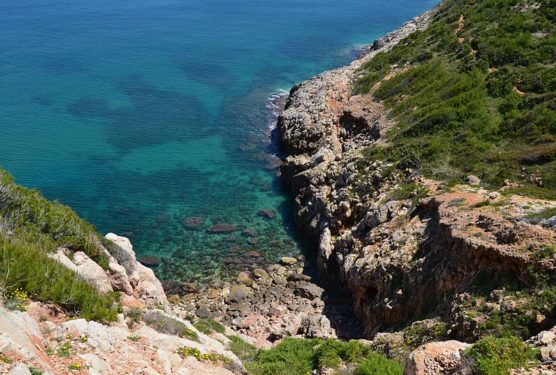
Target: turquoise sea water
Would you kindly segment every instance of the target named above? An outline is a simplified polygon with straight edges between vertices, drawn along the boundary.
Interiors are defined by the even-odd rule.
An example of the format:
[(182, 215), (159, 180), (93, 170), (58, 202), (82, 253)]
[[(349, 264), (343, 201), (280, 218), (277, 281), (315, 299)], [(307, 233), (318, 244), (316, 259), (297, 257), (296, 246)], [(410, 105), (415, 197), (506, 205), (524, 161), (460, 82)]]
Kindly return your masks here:
[[(432, 6), (435, 0), (395, 0), (387, 2), (374, 0), (132, 0), (7, 0), (0, 2), (0, 165), (10, 171), (19, 183), (40, 189), (46, 196), (69, 205), (104, 233), (110, 231), (130, 237), (139, 255), (151, 255), (163, 259), (156, 272), (163, 278), (181, 281), (206, 281), (247, 264), (275, 260), (277, 256), (298, 254), (301, 248), (292, 224), (288, 199), (273, 171), (268, 170), (269, 156), (277, 151), (270, 141), (268, 97), (321, 71), (350, 62), (356, 45), (371, 41)], [(229, 234), (207, 234), (206, 229), (219, 222), (237, 225), (237, 231)], [(278, 215), (272, 220), (256, 215), (261, 208), (275, 211)], [(191, 217), (201, 217), (199, 228), (191, 229)], [(249, 228), (249, 237), (240, 232)]]

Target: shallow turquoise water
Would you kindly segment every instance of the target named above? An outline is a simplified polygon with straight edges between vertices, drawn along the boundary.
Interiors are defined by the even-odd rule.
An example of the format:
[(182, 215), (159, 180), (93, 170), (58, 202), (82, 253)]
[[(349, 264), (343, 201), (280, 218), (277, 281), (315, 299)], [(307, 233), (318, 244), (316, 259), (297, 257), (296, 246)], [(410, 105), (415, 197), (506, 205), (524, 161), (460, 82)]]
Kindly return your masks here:
[[(285, 0), (278, 2), (258, 0), (112, 0), (84, 1), (8, 0), (0, 3), (0, 164), (11, 172), (19, 183), (40, 189), (46, 196), (68, 204), (104, 232), (112, 231), (130, 237), (138, 253), (163, 258), (158, 275), (180, 281), (205, 281), (249, 264), (275, 260), (277, 256), (298, 254), (302, 247), (293, 228), (287, 199), (274, 172), (265, 168), (275, 148), (270, 142), (268, 103), (269, 96), (321, 71), (351, 61), (356, 44), (367, 43), (435, 4), (432, 0), (396, 0), (388, 2), (373, 0)], [(206, 234), (207, 227), (222, 222), (236, 225), (238, 230), (226, 235)], [(187, 229), (186, 220), (190, 216), (203, 217), (203, 224), (196, 230)], [(259, 209), (270, 209), (279, 214), (272, 221), (256, 215)], [(256, 237), (241, 236), (240, 230), (249, 228)], [(257, 251), (262, 257), (244, 256), (251, 251)]]

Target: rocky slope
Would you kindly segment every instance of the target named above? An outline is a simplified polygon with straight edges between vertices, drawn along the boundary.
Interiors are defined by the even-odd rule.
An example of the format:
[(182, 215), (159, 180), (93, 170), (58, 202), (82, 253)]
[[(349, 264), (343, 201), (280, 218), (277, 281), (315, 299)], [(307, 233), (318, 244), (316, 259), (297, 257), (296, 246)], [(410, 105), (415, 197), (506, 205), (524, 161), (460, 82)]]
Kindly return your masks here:
[[(169, 292), (179, 288), (181, 294), (168, 297), (151, 270), (138, 262), (128, 239), (111, 234), (100, 240), (88, 226), (61, 208), (17, 187), (0, 171), (0, 244), (4, 253), (36, 246), (37, 254), (72, 271), (70, 279), (63, 272), (56, 276), (64, 281), (82, 279), (96, 288), (94, 313), (103, 318), (118, 306), (117, 321), (107, 324), (77, 318), (89, 296), (60, 297), (56, 288), (45, 289), (24, 280), (14, 280), (27, 287), (35, 299), (57, 299), (58, 304), (31, 302), (27, 294), (13, 287), (9, 295), (6, 281), (0, 279), (0, 372), (14, 374), (115, 374), (225, 374), (246, 372), (241, 362), (231, 349), (240, 339), (266, 348), (288, 336), (367, 338), (360, 342), (405, 364), (405, 374), (451, 374), (490, 373), (476, 368), (480, 357), (499, 371), (536, 364), (533, 370), (511, 370), (516, 374), (550, 374), (556, 372), (556, 283), (556, 201), (513, 194), (520, 181), (507, 180), (504, 187), (497, 190), (472, 174), (458, 184), (430, 176), (413, 160), (396, 161), (376, 155), (393, 143), (391, 135), (401, 127), (389, 105), (376, 94), (384, 83), (395, 82), (412, 68), (410, 64), (389, 66), (364, 94), (354, 89), (369, 64), (397, 46), (410, 45), (406, 38), (433, 26), (443, 5), (412, 20), (398, 30), (376, 41), (361, 58), (346, 67), (326, 72), (293, 88), (278, 122), (281, 140), (287, 155), (280, 169), (295, 197), (297, 224), (318, 241), (317, 260), (321, 285), (317, 285), (304, 258), (283, 258), (280, 263), (263, 268), (249, 267), (230, 283), (217, 283), (200, 289), (194, 285), (165, 286)], [(464, 44), (466, 19), (462, 16), (446, 26)], [(232, 328), (201, 329), (197, 323), (215, 324), (210, 317)], [(528, 4), (512, 9), (521, 12), (539, 9), (544, 5)], [(537, 347), (543, 363), (539, 365), (529, 347)], [(353, 362), (340, 363), (342, 371), (353, 372)], [(545, 180), (527, 177), (528, 182), (542, 186)], [(0, 263), (6, 280), (12, 269)], [(118, 305), (107, 297), (118, 292)], [(333, 373), (334, 369), (324, 366), (319, 373)], [(351, 314), (353, 310), (362, 321), (362, 326)], [(19, 264), (21, 273), (30, 271)]]
[[(349, 66), (323, 73), (293, 88), (278, 122), (281, 140), (288, 155), (281, 169), (283, 175), (295, 196), (297, 224), (318, 241), (318, 264), (324, 283), (330, 288), (341, 288), (353, 299), (355, 311), (364, 321), (367, 333), (375, 348), (402, 359), (412, 349), (426, 342), (450, 338), (465, 342), (473, 342), (486, 335), (507, 331), (526, 338), (556, 324), (554, 289), (556, 237), (556, 202), (506, 193), (519, 183), (506, 180), (506, 186), (498, 190), (487, 190), (476, 176), (469, 175), (465, 185), (425, 177), (416, 164), (399, 165), (373, 156), (373, 151), (388, 143), (386, 135), (398, 126), (389, 109), (375, 95), (381, 84), (407, 71), (411, 66), (395, 66), (365, 94), (355, 94), (354, 86), (363, 73), (361, 68), (380, 53), (391, 49), (414, 31), (426, 29), (443, 5), (411, 21), (395, 32), (375, 42), (370, 52)], [(410, 356), (409, 373), (456, 373), (455, 367), (425, 370), (411, 362), (423, 357), (417, 353)], [(453, 27), (457, 35), (463, 26), (461, 18)], [(555, 359), (549, 350), (544, 350), (543, 359)], [(460, 343), (444, 346), (458, 348), (455, 352), (467, 346)], [(421, 350), (439, 354), (433, 346)]]
[(110, 262), (107, 271), (82, 252), (77, 252), (68, 257), (68, 250), (61, 248), (51, 256), (104, 293), (115, 291), (121, 292), (121, 311), (116, 322), (105, 324), (69, 316), (56, 305), (30, 301), (26, 296), (19, 296), (17, 308), (8, 309), (0, 302), (0, 372), (14, 375), (35, 374), (191, 374), (231, 374), (244, 372), (242, 363), (228, 348), (230, 341), (225, 335), (217, 335), (213, 338), (197, 330), (190, 321), (183, 319), (172, 310), (160, 283), (152, 271), (139, 263), (128, 239), (109, 233), (106, 237), (112, 244), (110, 253), (104, 247)]

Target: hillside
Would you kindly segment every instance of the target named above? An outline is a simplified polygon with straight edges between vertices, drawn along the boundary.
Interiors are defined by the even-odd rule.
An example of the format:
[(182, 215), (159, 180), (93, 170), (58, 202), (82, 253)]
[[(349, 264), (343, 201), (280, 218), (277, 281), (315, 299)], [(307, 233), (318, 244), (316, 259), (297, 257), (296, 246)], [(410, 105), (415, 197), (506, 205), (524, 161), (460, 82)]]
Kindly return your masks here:
[(195, 285), (164, 285), (183, 294), (167, 296), (152, 270), (138, 262), (129, 239), (112, 234), (103, 236), (65, 205), (47, 200), (38, 192), (16, 185), (8, 173), (0, 169), (0, 373), (21, 374), (284, 374), (481, 374), (485, 375), (556, 373), (556, 216), (556, 1), (447, 0), (375, 42), (368, 51), (351, 65), (323, 73), (294, 87), (278, 120), (280, 139), (286, 153), (280, 172), (294, 195), (296, 224), (317, 243), (316, 257), (320, 278), (318, 286), (303, 257), (285, 257), (264, 268), (247, 268), (232, 282), (215, 283), (199, 290)]
[(514, 193), (556, 199), (556, 72), (554, 68), (554, 57), (556, 53), (556, 3), (552, 1), (446, 1), (435, 16), (430, 27), (423, 31), (414, 33), (390, 51), (379, 55), (363, 64), (357, 74), (354, 91), (358, 94), (373, 92), (375, 98), (383, 102), (398, 125), (384, 138), (385, 144), (367, 150), (369, 158), (386, 160), (401, 165), (415, 166), (423, 175), (451, 183), (463, 182), (468, 174), (478, 175), (485, 187), (498, 189), (506, 186)]
[[(555, 326), (556, 206), (556, 149), (555, 4), (551, 1), (470, 1), (446, 0), (435, 9), (375, 42), (370, 53), (346, 67), (326, 72), (293, 88), (278, 125), (287, 155), (281, 172), (295, 195), (297, 223), (318, 241), (318, 264), (323, 279), (329, 288), (342, 289), (351, 297), (375, 348), (400, 359), (420, 345), (431, 341), (458, 340), (462, 346), (449, 346), (457, 354), (467, 343), (488, 342), (489, 350), (504, 351), (489, 340), (521, 342)], [(500, 372), (477, 363), (477, 373), (507, 373), (507, 366), (522, 367), (524, 363), (496, 364)], [(455, 373), (459, 365), (438, 363), (437, 373)], [(548, 340), (541, 358), (550, 361), (552, 341)]]

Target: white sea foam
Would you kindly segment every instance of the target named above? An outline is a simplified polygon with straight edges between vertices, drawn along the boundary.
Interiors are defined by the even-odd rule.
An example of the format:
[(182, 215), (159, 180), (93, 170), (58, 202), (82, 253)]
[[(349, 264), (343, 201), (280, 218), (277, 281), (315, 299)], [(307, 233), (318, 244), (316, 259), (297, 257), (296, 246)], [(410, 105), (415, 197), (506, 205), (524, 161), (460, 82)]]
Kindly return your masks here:
[(289, 94), (289, 91), (283, 89), (279, 89), (274, 93), (273, 93), (267, 98), (268, 102), (265, 107), (269, 110), (267, 118), (267, 122), (269, 130), (271, 131), (275, 129), (277, 125), (277, 120), (282, 110), (285, 103), (285, 100)]

